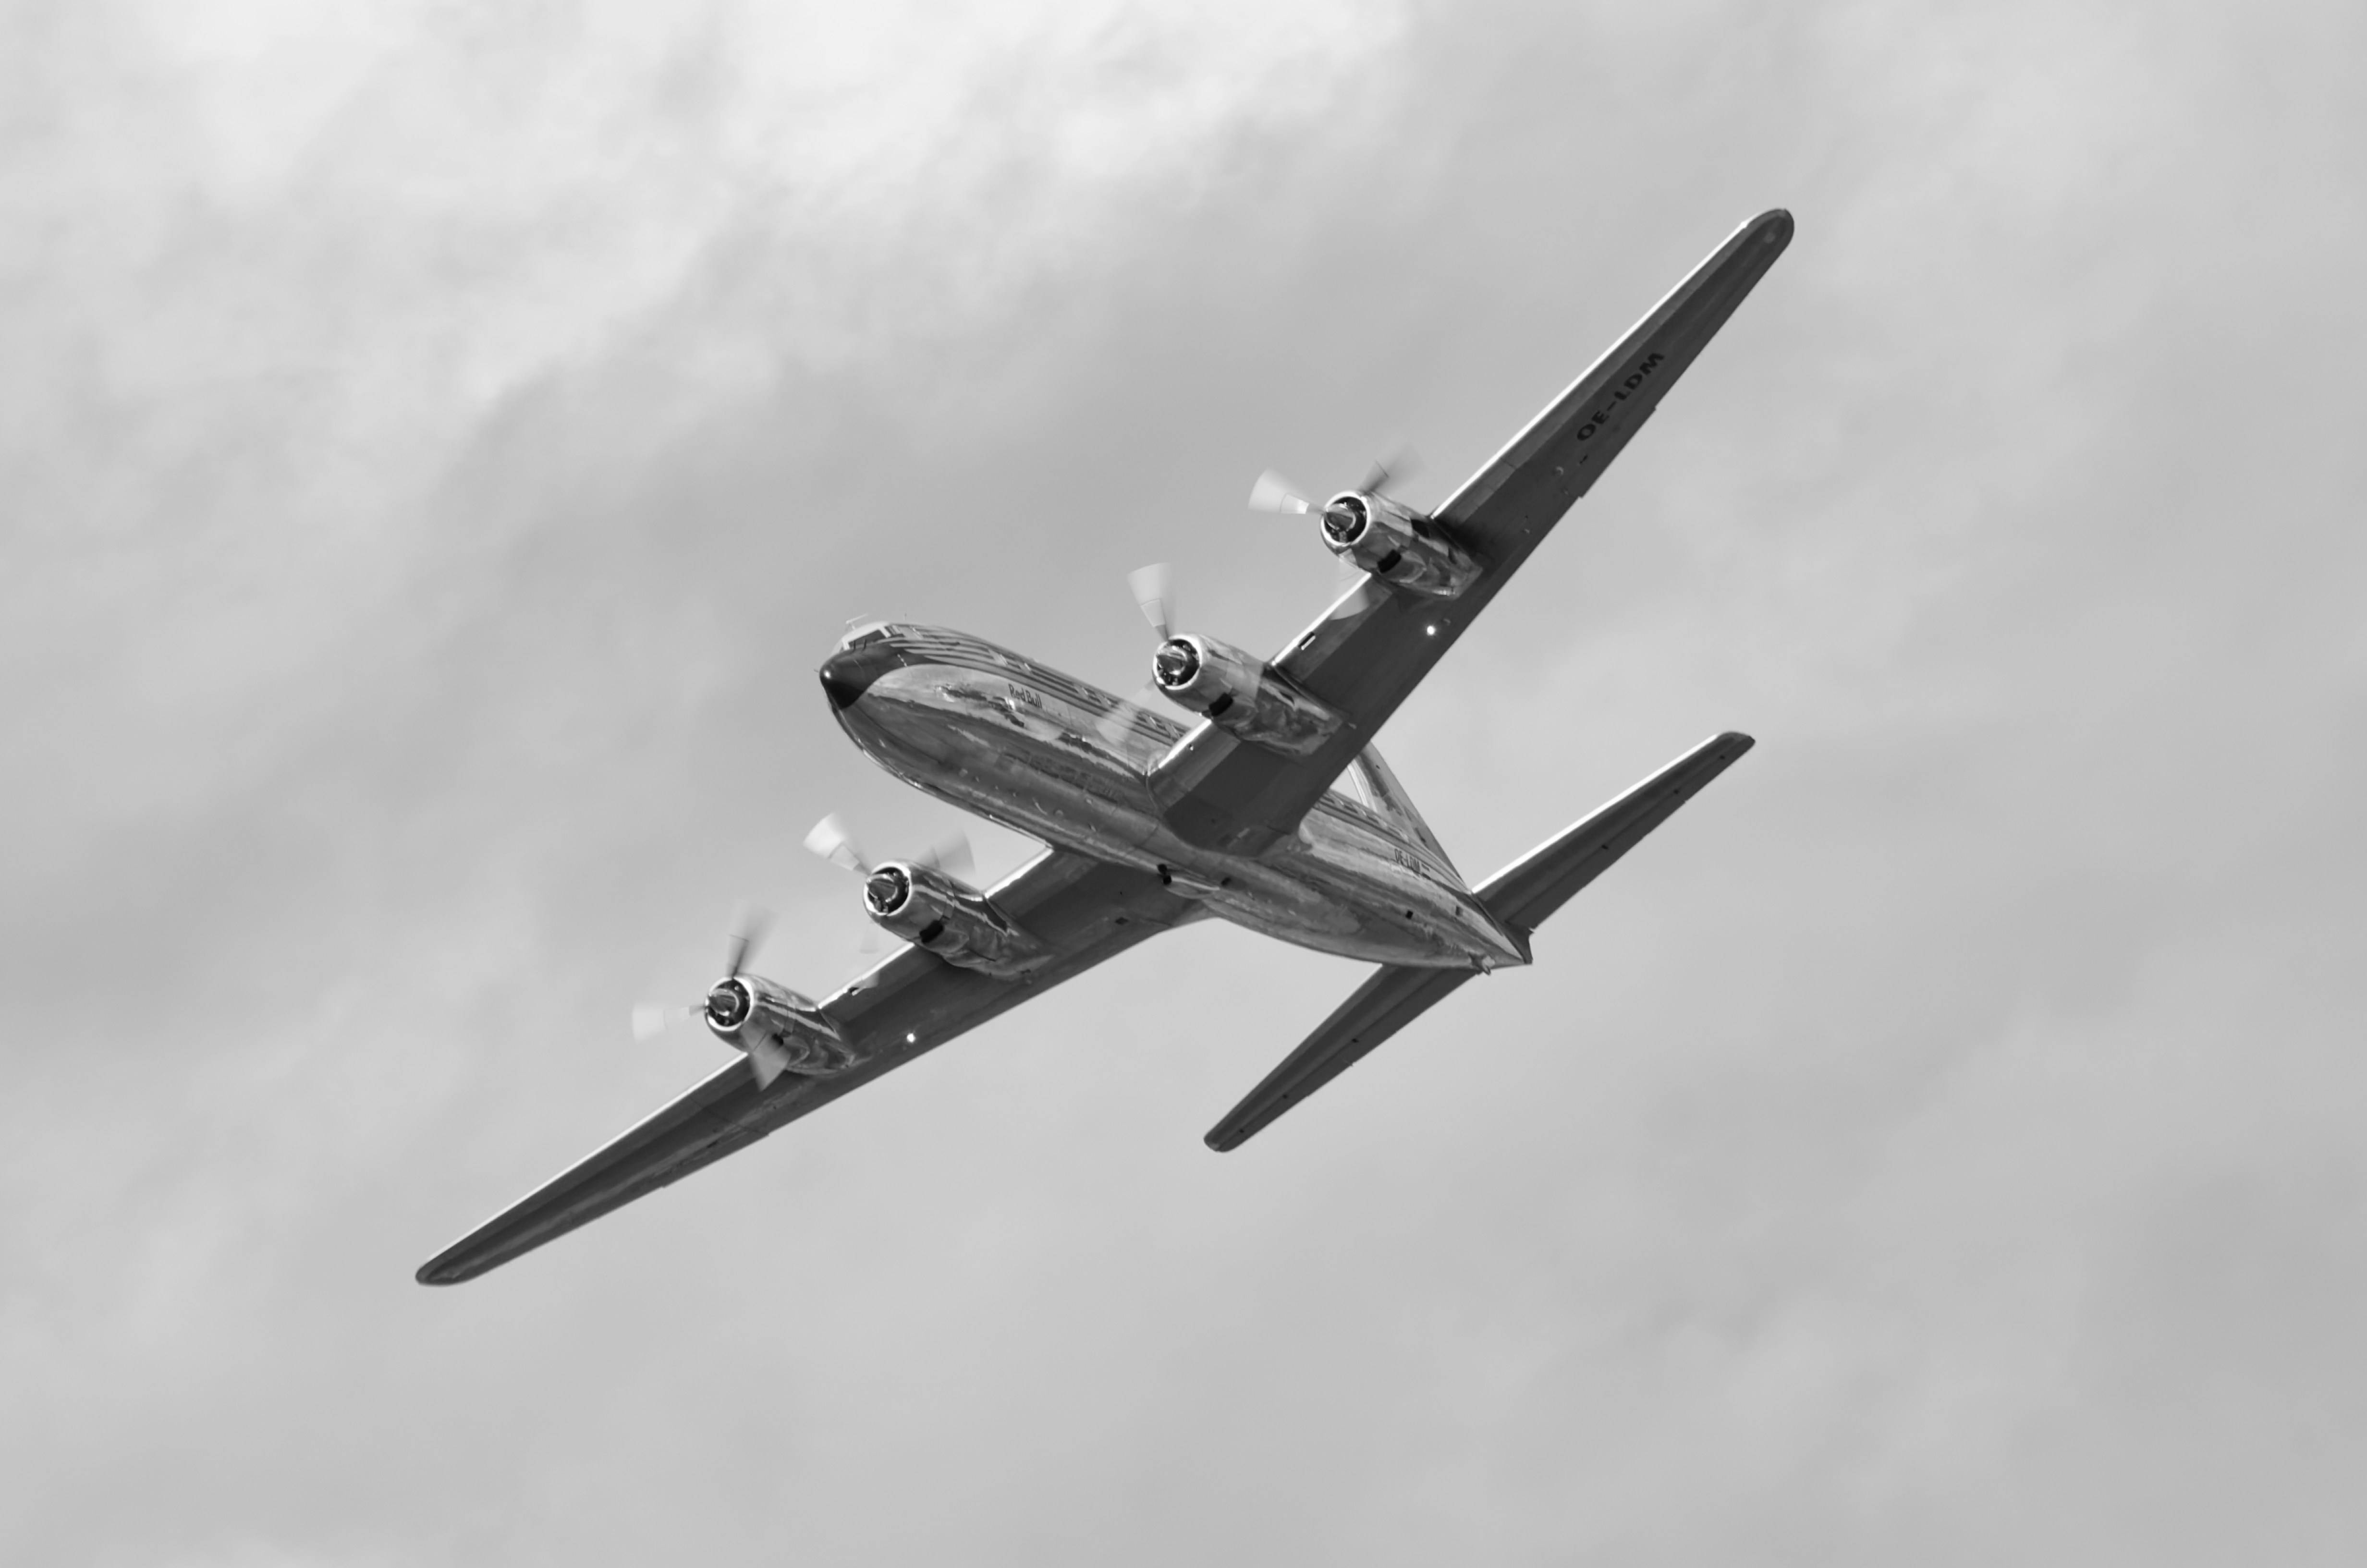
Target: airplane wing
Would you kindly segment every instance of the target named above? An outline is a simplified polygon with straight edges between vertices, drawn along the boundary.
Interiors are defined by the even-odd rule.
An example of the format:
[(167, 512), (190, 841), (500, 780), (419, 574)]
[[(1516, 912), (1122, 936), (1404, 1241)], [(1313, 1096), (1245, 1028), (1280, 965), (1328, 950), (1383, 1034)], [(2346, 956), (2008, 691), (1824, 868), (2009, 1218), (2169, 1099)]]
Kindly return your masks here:
[(1059, 851), (1047, 851), (990, 891), (995, 903), (1058, 954), (1025, 982), (1004, 981), (950, 964), (917, 947), (906, 947), (821, 1005), (851, 1044), (887, 1047), (856, 1068), (830, 1078), (783, 1074), (764, 1089), (737, 1057), (669, 1105), (423, 1264), (415, 1277), (424, 1284), (453, 1284), (470, 1279), (732, 1153), (1042, 991), (1204, 911), (1199, 905), (1168, 891), (1153, 874)]
[[(1505, 925), (1526, 936), (1755, 744), (1748, 735), (1729, 731), (1716, 737), (1503, 870), (1477, 889), (1482, 902)], [(1221, 1152), (1233, 1150), (1474, 976), (1472, 971), (1383, 965), (1204, 1138), (1209, 1147)]]
[(1347, 592), (1313, 627), (1273, 661), (1275, 667), (1350, 721), (1311, 758), (1289, 759), (1237, 739), (1206, 721), (1195, 727), (1153, 772), (1151, 787), (1171, 827), (1191, 842), (1251, 854), (1289, 831), (1471, 623), (1571, 505), (1588, 491), (1789, 243), (1794, 226), (1790, 214), (1777, 209), (1745, 223), (1438, 510), (1433, 521), (1482, 565), (1479, 578), (1457, 598), (1444, 602), (1391, 590), (1367, 578)]

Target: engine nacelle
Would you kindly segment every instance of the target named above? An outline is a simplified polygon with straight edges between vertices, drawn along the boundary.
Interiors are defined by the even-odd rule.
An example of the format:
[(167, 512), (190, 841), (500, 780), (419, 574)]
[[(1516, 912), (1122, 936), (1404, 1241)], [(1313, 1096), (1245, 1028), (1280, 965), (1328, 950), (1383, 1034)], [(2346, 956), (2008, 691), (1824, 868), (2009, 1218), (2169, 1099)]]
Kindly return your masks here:
[(864, 895), (866, 912), (879, 927), (956, 964), (1004, 978), (1020, 978), (1049, 958), (1048, 949), (1017, 927), (981, 894), (929, 865), (893, 861), (878, 866), (866, 877)]
[(1333, 497), (1320, 516), (1323, 539), (1328, 548), (1365, 572), (1408, 591), (1440, 598), (1455, 598), (1477, 579), (1480, 568), (1467, 554), (1440, 534), (1428, 519), (1386, 496), (1351, 491)]
[(835, 1023), (811, 999), (759, 976), (742, 974), (717, 982), (707, 997), (704, 1018), (711, 1032), (734, 1048), (748, 1054), (759, 1042), (769, 1042), (780, 1048), (783, 1070), (805, 1076), (830, 1076), (857, 1065), (864, 1057), (844, 1040)]
[(1177, 704), (1202, 714), (1228, 732), (1246, 741), (1290, 757), (1312, 754), (1344, 725), (1343, 716), (1308, 694), (1270, 666), (1229, 645), (1196, 634), (1170, 637), (1153, 655), (1154, 680), (1161, 692)]

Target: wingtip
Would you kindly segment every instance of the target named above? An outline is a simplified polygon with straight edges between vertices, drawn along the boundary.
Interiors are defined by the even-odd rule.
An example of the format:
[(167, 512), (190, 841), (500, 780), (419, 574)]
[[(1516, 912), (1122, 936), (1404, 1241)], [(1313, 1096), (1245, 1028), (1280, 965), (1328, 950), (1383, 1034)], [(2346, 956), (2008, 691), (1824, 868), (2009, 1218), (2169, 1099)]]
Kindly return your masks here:
[(425, 1261), (414, 1272), (414, 1280), (420, 1286), (447, 1287), (465, 1282), (477, 1277), (493, 1265), (481, 1257), (464, 1255), (460, 1245), (457, 1244)]
[(1760, 231), (1763, 242), (1779, 246), (1787, 244), (1793, 236), (1795, 225), (1793, 214), (1788, 209), (1775, 208), (1760, 214), (1748, 227)]

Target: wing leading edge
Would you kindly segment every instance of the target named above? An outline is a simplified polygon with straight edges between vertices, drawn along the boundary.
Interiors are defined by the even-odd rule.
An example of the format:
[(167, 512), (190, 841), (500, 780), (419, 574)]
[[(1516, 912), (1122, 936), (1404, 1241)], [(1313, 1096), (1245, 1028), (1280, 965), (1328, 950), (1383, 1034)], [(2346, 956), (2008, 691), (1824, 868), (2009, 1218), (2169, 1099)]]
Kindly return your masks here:
[(1205, 721), (1178, 744), (1153, 774), (1151, 786), (1171, 826), (1187, 840), (1251, 854), (1291, 830), (1579, 498), (1584, 496), (1787, 246), (1795, 230), (1790, 213), (1775, 209), (1742, 225), (1439, 509), (1434, 521), (1481, 564), (1479, 578), (1454, 601), (1431, 600), (1361, 581), (1273, 663), (1286, 676), (1350, 721), (1314, 756), (1293, 760), (1240, 741)]
[[(1749, 735), (1720, 734), (1501, 872), (1476, 890), (1490, 912), (1524, 937), (1607, 869), (1755, 743)], [(1383, 965), (1204, 1138), (1209, 1147), (1221, 1152), (1233, 1150), (1474, 976), (1471, 971)]]
[(852, 1043), (886, 1043), (882, 1053), (842, 1076), (821, 1078), (784, 1075), (764, 1089), (736, 1059), (638, 1125), (455, 1243), (417, 1269), (423, 1284), (453, 1284), (470, 1279), (730, 1155), (1042, 991), (1202, 912), (1199, 907), (1162, 887), (1154, 874), (1049, 850), (991, 891), (994, 901), (1059, 954), (1025, 983), (1001, 980), (952, 965), (918, 948), (907, 947), (822, 1005)]

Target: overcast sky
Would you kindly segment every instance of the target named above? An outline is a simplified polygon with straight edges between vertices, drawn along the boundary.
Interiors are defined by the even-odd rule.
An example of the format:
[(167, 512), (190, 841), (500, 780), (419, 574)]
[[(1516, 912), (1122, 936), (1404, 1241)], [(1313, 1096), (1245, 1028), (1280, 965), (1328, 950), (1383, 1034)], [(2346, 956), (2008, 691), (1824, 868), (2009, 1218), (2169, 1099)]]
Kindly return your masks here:
[[(651, 1563), (2354, 1563), (2367, 1556), (2367, 912), (2361, 909), (2367, 360), (2367, 11), (2350, 4), (1575, 5), (756, 6), (22, 3), (0, 6), (0, 696), (7, 808), (0, 880), (0, 1559), (111, 1564)], [(870, 768), (832, 726), (811, 671), (850, 615), (951, 623), (1126, 691), (1150, 649), (1123, 573), (1172, 560), (1186, 626), (1265, 649), (1311, 619), (1333, 581), (1310, 529), (1240, 510), (1264, 466), (1328, 488), (1410, 440), (1435, 502), (1741, 220), (1784, 205), (1795, 243), (1637, 440), (1381, 738), (1458, 865), (1477, 879), (1720, 728), (1761, 745), (1543, 931), (1535, 968), (1472, 986), (1235, 1156), (1198, 1139), (1365, 972), (1215, 925), (1144, 947), (717, 1168), (457, 1291), (413, 1284), (420, 1260), (725, 1059), (695, 1030), (637, 1046), (630, 1004), (698, 993), (739, 897), (780, 912), (760, 969), (820, 993), (859, 964), (856, 886), (797, 843), (831, 809), (883, 853), (937, 836), (953, 814)], [(1017, 864), (1022, 840), (978, 829), (984, 872)]]

